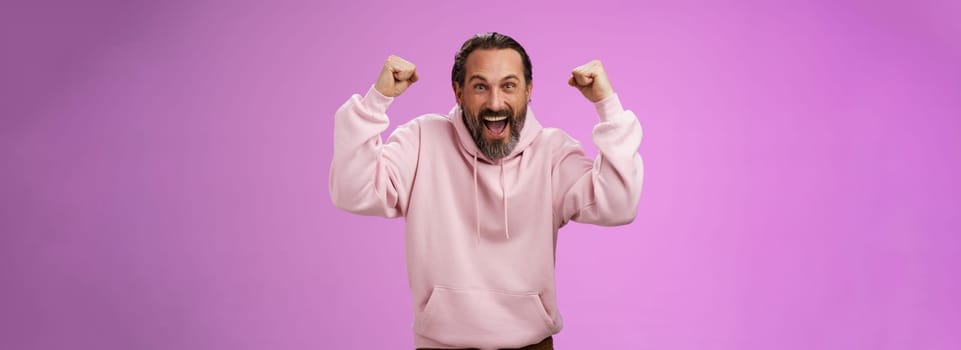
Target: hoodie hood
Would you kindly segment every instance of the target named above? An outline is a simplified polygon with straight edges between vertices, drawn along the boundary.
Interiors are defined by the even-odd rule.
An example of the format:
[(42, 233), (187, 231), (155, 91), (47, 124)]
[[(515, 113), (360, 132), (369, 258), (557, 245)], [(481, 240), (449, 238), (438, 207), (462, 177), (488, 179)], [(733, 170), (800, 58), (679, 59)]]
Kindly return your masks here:
[(500, 182), (502, 197), (503, 216), (505, 231), (505, 239), (510, 239), (508, 202), (507, 195), (507, 186), (504, 173), (504, 162), (517, 158), (526, 148), (530, 146), (540, 133), (543, 128), (535, 117), (531, 107), (527, 106), (525, 121), (516, 145), (507, 156), (497, 160), (492, 160), (480, 151), (464, 121), (461, 106), (457, 105), (449, 112), (448, 116), (455, 128), (461, 152), (465, 157), (472, 159), (475, 223), (475, 230), (476, 244), (479, 245), (481, 236), (480, 221), (481, 216), (479, 212), (480, 204), (477, 173), (478, 169), (478, 159), (486, 163), (500, 166)]
[(517, 156), (532, 144), (542, 129), (541, 125), (534, 116), (532, 109), (528, 104), (525, 122), (520, 134), (517, 144), (508, 156), (496, 161), (489, 158), (480, 151), (462, 117), (463, 111), (459, 105), (455, 105), (449, 113), (448, 117), (452, 122), (456, 129), (459, 142), (462, 150), (469, 157), (476, 157), (490, 164), (497, 164), (502, 161), (507, 161)]

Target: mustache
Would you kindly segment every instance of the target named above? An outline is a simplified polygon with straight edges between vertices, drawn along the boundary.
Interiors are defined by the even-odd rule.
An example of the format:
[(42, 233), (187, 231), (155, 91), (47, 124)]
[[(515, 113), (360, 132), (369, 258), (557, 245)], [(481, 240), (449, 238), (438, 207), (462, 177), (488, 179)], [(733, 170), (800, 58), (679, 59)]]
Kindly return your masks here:
[(499, 110), (493, 110), (485, 108), (486, 109), (481, 110), (477, 117), (482, 118), (489, 116), (494, 117), (512, 117), (513, 115), (512, 111), (507, 108)]

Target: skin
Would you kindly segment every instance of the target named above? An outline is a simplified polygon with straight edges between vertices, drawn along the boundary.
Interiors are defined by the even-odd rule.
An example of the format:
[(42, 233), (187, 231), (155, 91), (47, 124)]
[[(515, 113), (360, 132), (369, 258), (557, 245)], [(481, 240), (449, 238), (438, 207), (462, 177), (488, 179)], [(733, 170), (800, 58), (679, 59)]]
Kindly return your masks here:
[[(465, 63), (465, 81), (463, 86), (453, 82), (454, 97), (463, 110), (465, 123), (472, 132), (479, 148), (493, 160), (507, 155), (514, 146), (526, 116), (526, 111), (533, 87), (533, 83), (524, 81), (523, 64), (519, 53), (511, 49), (480, 49), (471, 53)], [(588, 100), (595, 103), (614, 95), (614, 91), (601, 62), (597, 60), (593, 60), (572, 70), (567, 84), (578, 90)], [(419, 79), (414, 64), (398, 56), (390, 55), (385, 62), (374, 86), (377, 91), (388, 97), (397, 97)], [(507, 116), (508, 124), (501, 133), (495, 133), (483, 125), (484, 116)]]
[(391, 54), (386, 60), (381, 70), (375, 83), (375, 89), (383, 95), (389, 97), (395, 97), (400, 95), (408, 88), (419, 79), (416, 72), (416, 66), (410, 62), (400, 57)]
[(601, 101), (609, 97), (615, 95), (610, 81), (600, 60), (593, 60), (585, 64), (577, 67), (572, 70), (572, 75), (568, 81), (568, 85), (577, 88), (585, 98), (594, 103)]

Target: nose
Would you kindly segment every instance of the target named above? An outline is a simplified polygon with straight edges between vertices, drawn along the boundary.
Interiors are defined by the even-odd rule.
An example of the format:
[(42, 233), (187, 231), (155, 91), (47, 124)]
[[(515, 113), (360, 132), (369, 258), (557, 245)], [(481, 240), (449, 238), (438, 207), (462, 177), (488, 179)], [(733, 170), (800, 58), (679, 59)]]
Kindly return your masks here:
[(500, 111), (506, 107), (506, 102), (504, 94), (498, 89), (491, 89), (490, 99), (488, 102), (488, 108), (494, 111)]

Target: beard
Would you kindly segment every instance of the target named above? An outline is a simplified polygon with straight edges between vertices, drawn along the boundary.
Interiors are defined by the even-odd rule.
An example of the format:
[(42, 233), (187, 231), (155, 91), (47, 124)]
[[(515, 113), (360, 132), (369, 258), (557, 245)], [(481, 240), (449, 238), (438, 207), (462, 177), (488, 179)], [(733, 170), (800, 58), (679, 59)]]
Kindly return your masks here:
[[(462, 118), (479, 150), (486, 156), (493, 160), (498, 160), (509, 155), (517, 145), (519, 141), (520, 134), (526, 120), (527, 105), (525, 104), (518, 110), (521, 112), (515, 113), (512, 109), (508, 108), (495, 111), (490, 109), (482, 109), (477, 116), (474, 115), (466, 109), (462, 109), (463, 113)], [(503, 140), (489, 140), (484, 137), (484, 122), (483, 118), (488, 116), (497, 117), (504, 116), (508, 117), (510, 134), (508, 138)]]

